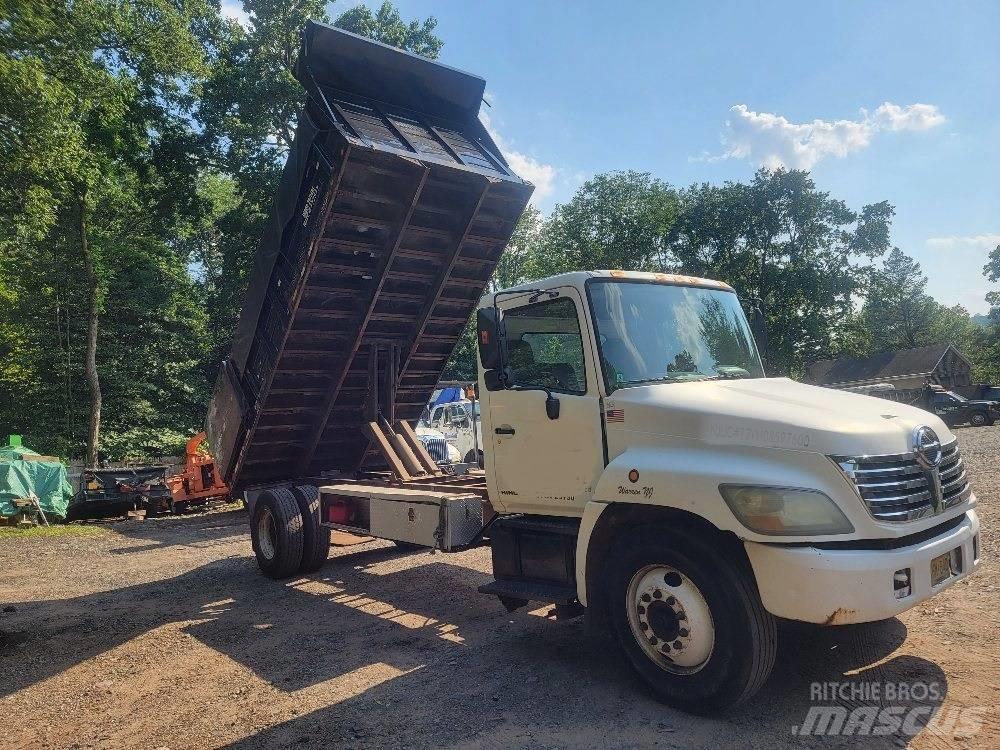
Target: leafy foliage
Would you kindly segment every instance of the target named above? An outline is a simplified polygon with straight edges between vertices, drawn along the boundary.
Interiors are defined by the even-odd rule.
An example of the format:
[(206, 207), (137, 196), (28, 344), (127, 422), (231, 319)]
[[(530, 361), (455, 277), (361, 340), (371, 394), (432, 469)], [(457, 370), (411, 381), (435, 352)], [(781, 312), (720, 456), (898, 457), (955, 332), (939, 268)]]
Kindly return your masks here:
[[(331, 21), (326, 0), (244, 0), (247, 25), (223, 18), (216, 0), (7, 0), (0, 12), (0, 300), (0, 425), (46, 453), (81, 456), (87, 445), (114, 458), (179, 451), (186, 436), (200, 427), (218, 364), (226, 352), (246, 288), (247, 276), (294, 132), (304, 93), (292, 74), (305, 20)], [(948, 340), (974, 359), (978, 378), (1000, 381), (1000, 291), (990, 294), (994, 323), (975, 329), (964, 308), (945, 308), (926, 295), (926, 281), (918, 265), (888, 243), (893, 209), (886, 201), (855, 210), (817, 188), (807, 172), (761, 171), (748, 182), (676, 188), (646, 172), (613, 172), (594, 176), (547, 218), (531, 208), (523, 216), (490, 284), (494, 290), (570, 269), (611, 268), (682, 272), (719, 278), (734, 284), (759, 332), (770, 373), (797, 373), (812, 359)], [(442, 48), (434, 18), (405, 20), (389, 1), (376, 9), (357, 4), (332, 20), (339, 27), (434, 59)], [(470, 322), (444, 376), (457, 379), (475, 378), (475, 335)], [(1000, 246), (983, 269), (988, 279), (1000, 282)]]
[(863, 292), (868, 274), (866, 262), (888, 250), (889, 226), (893, 211), (887, 202), (864, 207), (857, 213), (827, 193), (818, 190), (807, 172), (760, 170), (749, 184), (699, 185), (680, 192), (681, 212), (670, 234), (670, 248), (676, 260), (676, 269), (687, 274), (715, 277), (730, 283), (737, 291), (758, 334), (758, 344), (769, 374), (798, 374), (805, 363), (829, 354), (836, 346), (836, 329), (830, 322), (844, 319), (851, 313), (853, 297)]

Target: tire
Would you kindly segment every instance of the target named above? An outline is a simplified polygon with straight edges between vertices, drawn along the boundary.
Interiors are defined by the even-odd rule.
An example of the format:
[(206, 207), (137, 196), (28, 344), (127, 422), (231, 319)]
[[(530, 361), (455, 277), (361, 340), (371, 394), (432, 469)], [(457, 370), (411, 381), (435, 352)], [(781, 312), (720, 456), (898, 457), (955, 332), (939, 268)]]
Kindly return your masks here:
[(993, 422), (985, 412), (974, 412), (970, 418), (971, 425), (979, 427), (983, 426), (992, 425)]
[(317, 487), (310, 485), (295, 486), (291, 491), (297, 502), (303, 521), (303, 545), (302, 558), (298, 571), (304, 573), (312, 573), (320, 569), (329, 557), (331, 528), (320, 525), (320, 497)]
[(749, 564), (733, 555), (720, 554), (718, 545), (670, 527), (650, 526), (625, 531), (606, 557), (608, 564), (603, 590), (608, 625), (632, 666), (663, 703), (694, 714), (713, 714), (751, 698), (764, 684), (774, 664), (777, 638), (776, 619), (764, 609)]
[(480, 469), (484, 468), (484, 456), (482, 450), (470, 450), (463, 459), (463, 463), (477, 465)]
[(160, 504), (159, 500), (153, 499), (148, 499), (145, 504), (146, 518), (150, 519), (158, 517), (160, 514)]
[(285, 578), (296, 573), (302, 563), (304, 534), (302, 513), (295, 497), (288, 488), (278, 488), (260, 493), (256, 502), (251, 520), (251, 541), (258, 565), (264, 574), (275, 579)]

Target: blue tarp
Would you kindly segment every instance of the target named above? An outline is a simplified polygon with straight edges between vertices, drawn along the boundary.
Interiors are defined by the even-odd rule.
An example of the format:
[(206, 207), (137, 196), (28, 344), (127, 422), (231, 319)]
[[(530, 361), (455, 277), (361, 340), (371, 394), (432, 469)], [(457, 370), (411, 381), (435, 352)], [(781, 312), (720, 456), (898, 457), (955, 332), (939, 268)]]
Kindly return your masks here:
[(461, 388), (455, 386), (442, 389), (442, 391), (434, 401), (431, 407), (441, 404), (449, 403), (463, 399), (464, 395)]

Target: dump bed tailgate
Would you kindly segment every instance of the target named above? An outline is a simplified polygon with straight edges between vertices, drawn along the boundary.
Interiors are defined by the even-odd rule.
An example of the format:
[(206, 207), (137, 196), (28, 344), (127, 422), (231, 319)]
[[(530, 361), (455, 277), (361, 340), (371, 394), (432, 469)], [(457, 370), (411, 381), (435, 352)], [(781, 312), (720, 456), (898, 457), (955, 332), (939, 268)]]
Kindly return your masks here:
[(394, 344), (397, 352), (394, 403), (386, 406), (401, 420), (419, 417), (531, 194), (532, 186), (514, 175), (477, 117), (483, 79), (319, 24), (310, 24), (305, 28), (298, 75), (309, 94), (283, 176), (271, 222), (259, 247), (231, 353), (220, 371), (208, 419), (210, 443), (229, 484), (236, 488), (326, 471), (358, 469), (368, 449), (363, 403), (370, 386), (368, 355), (372, 344)]

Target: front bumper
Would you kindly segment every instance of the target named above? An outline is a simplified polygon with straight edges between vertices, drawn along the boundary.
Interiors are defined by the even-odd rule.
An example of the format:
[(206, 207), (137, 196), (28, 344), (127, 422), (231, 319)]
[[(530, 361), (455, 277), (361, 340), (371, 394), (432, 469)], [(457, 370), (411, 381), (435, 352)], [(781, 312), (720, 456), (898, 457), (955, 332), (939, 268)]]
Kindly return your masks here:
[[(744, 542), (765, 608), (774, 615), (789, 619), (829, 625), (865, 622), (890, 618), (929, 598), (970, 574), (980, 566), (980, 559), (975, 559), (973, 539), (979, 534), (979, 520), (974, 510), (968, 510), (960, 524), (936, 537), (905, 547), (887, 550), (825, 549)], [(931, 581), (931, 559), (961, 547), (962, 568), (959, 572), (933, 587)], [(894, 595), (893, 578), (895, 572), (906, 568), (910, 569), (910, 595), (899, 599)]]

